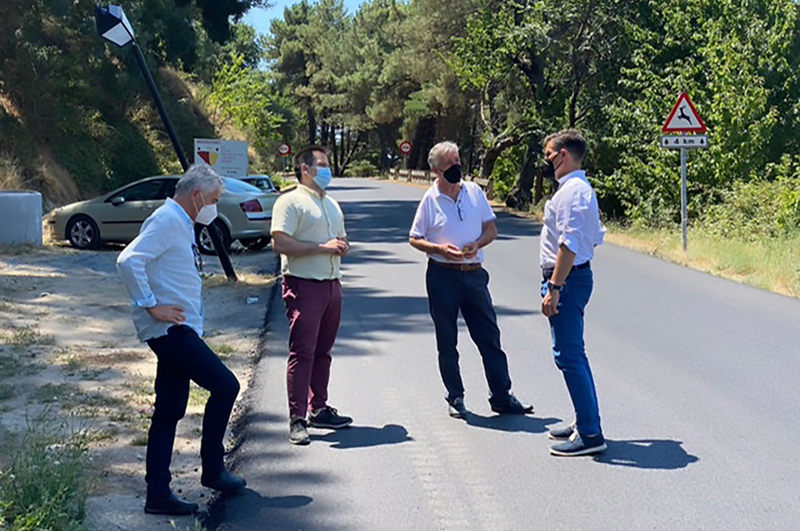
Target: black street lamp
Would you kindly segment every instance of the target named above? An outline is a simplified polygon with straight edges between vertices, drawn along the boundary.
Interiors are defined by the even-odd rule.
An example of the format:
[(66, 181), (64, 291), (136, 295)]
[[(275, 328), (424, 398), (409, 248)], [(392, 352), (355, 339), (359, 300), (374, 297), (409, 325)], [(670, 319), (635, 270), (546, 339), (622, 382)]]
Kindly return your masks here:
[[(120, 47), (124, 47), (131, 43), (134, 50), (137, 62), (143, 74), (158, 109), (161, 118), (184, 171), (189, 168), (189, 163), (178, 140), (157, 88), (147, 65), (141, 49), (136, 41), (134, 31), (121, 6), (111, 6), (107, 7), (95, 6), (95, 15), (98, 32), (102, 38)], [(236, 280), (236, 275), (218, 231), (212, 224), (208, 230), (227, 277), (232, 280)]]

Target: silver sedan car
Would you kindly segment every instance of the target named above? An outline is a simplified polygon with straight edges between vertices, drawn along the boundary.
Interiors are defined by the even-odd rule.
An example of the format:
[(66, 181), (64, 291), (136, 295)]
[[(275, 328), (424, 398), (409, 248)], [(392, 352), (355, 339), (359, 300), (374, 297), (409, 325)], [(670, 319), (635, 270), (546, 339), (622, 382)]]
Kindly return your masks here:
[[(136, 237), (144, 220), (169, 197), (173, 197), (180, 175), (170, 175), (146, 178), (94, 199), (71, 204), (54, 210), (45, 219), (54, 240), (67, 239), (72, 246), (81, 249), (96, 249), (104, 242), (128, 243)], [(224, 178), (225, 187), (218, 204), (218, 217), (213, 224), (219, 231), (224, 244), (228, 249), (234, 240), (238, 240), (249, 249), (260, 249), (269, 244), (272, 208), (277, 196), (265, 193), (253, 186), (237, 179)], [(215, 254), (208, 227), (196, 224), (196, 242), (202, 253)]]

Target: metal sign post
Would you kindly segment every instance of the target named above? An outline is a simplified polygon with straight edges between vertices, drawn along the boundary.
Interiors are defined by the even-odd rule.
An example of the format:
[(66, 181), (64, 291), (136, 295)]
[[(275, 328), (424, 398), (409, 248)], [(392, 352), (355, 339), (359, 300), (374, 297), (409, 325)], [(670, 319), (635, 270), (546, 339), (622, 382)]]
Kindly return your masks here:
[(663, 133), (683, 133), (679, 135), (665, 135), (661, 137), (660, 147), (667, 149), (680, 149), (681, 155), (681, 217), (682, 247), (685, 253), (688, 248), (688, 202), (687, 149), (708, 149), (708, 135), (686, 135), (686, 133), (705, 133), (707, 128), (687, 93), (683, 92), (679, 96), (677, 101), (662, 128)]
[[(178, 140), (157, 88), (147, 65), (143, 54), (137, 42), (131, 25), (120, 6), (110, 6), (106, 8), (95, 6), (95, 13), (96, 24), (99, 35), (106, 40), (120, 47), (124, 47), (131, 43), (135, 53), (135, 57), (144, 77), (159, 112), (161, 118), (184, 172), (189, 169), (189, 163)], [(208, 227), (208, 231), (218, 255), (223, 269), (228, 279), (236, 281), (237, 277), (218, 230), (213, 224)]]

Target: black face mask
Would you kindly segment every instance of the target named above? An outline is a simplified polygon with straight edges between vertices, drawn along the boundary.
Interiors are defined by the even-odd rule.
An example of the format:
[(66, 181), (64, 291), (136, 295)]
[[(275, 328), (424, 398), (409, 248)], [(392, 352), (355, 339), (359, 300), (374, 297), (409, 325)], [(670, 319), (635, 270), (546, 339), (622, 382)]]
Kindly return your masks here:
[(458, 183), (461, 179), (462, 174), (461, 171), (461, 165), (456, 164), (447, 169), (443, 174), (446, 180), (451, 183), (454, 184)]
[(542, 173), (543, 177), (548, 179), (555, 180), (555, 168), (554, 163), (550, 160), (546, 158), (540, 166), (540, 170)]

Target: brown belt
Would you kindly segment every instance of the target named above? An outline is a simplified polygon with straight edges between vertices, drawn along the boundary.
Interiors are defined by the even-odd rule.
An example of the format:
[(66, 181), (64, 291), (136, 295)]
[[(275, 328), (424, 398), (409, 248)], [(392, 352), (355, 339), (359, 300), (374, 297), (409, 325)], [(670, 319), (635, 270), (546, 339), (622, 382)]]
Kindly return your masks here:
[(482, 263), (466, 263), (462, 264), (456, 263), (446, 263), (434, 260), (435, 259), (429, 259), (428, 263), (443, 267), (454, 269), (462, 271), (473, 271), (478, 270), (482, 268)]

